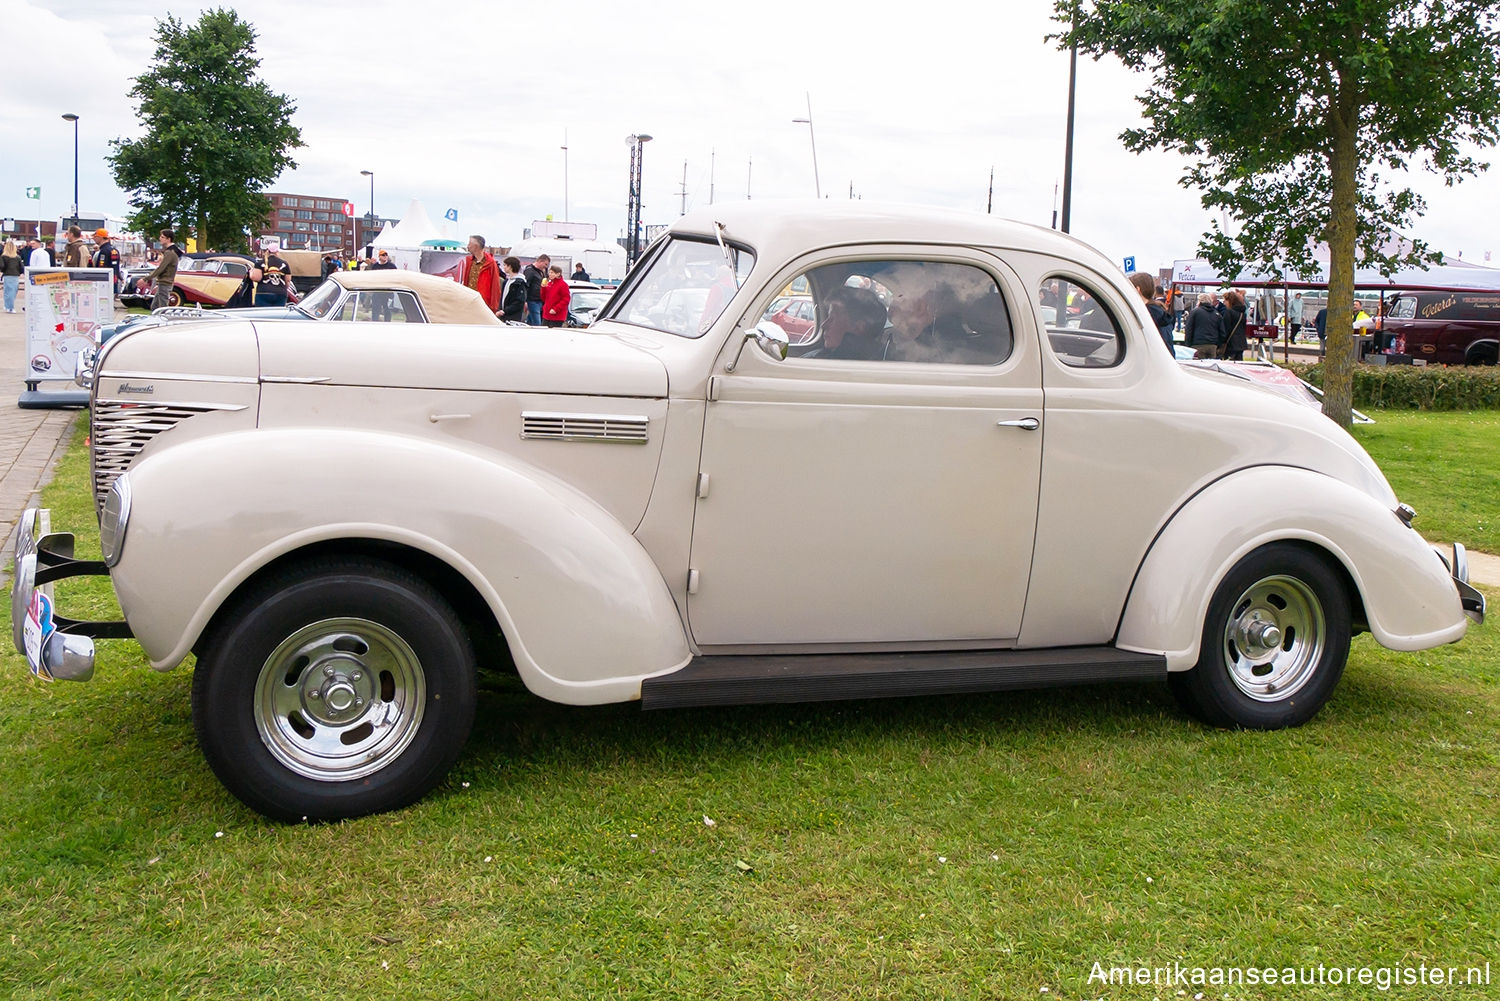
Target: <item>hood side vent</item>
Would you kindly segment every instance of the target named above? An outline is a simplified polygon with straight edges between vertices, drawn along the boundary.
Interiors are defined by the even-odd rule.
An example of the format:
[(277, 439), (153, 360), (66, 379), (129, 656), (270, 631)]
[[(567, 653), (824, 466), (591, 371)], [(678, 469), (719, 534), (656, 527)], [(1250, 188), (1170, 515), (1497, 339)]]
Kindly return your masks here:
[(606, 442), (643, 444), (648, 441), (649, 417), (636, 415), (605, 415), (581, 413), (523, 412), (521, 438), (581, 442)]

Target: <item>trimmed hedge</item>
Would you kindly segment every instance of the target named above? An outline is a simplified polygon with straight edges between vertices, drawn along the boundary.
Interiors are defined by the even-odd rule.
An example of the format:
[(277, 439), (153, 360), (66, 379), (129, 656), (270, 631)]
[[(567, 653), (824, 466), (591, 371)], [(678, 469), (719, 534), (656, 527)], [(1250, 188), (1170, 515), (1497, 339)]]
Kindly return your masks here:
[[(1362, 409), (1406, 409), (1432, 411), (1500, 409), (1500, 366), (1386, 366), (1355, 364), (1353, 379), (1353, 406)], [(1293, 366), (1300, 377), (1322, 389), (1323, 366)]]

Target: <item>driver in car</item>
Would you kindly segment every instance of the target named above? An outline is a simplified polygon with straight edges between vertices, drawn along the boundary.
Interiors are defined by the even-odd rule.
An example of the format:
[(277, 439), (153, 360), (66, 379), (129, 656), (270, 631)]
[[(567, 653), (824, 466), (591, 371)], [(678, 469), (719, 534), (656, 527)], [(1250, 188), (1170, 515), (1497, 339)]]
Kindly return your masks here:
[(860, 360), (884, 360), (888, 346), (886, 331), (887, 312), (878, 294), (873, 289), (843, 285), (834, 289), (819, 305), (823, 315), (821, 348), (809, 353), (808, 357)]

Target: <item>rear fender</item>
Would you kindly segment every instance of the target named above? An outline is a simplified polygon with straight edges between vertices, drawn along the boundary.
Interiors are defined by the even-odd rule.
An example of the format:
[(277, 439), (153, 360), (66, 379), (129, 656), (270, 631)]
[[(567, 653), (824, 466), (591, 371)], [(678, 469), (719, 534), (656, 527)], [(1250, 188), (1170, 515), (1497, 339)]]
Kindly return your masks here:
[(1189, 670), (1198, 660), (1203, 623), (1215, 589), (1227, 573), (1250, 552), (1271, 542), (1296, 541), (1318, 548), (1343, 567), (1355, 586), (1372, 634), (1383, 645), (1394, 650), (1417, 650), (1455, 641), (1463, 636), (1467, 622), (1449, 572), (1431, 546), (1384, 505), (1340, 480), (1308, 470), (1283, 466), (1260, 466), (1236, 472), (1208, 486), (1183, 505), (1156, 538), (1141, 565), (1126, 602), (1116, 645), (1130, 651), (1165, 654), (1170, 670)]
[(306, 547), (339, 539), (373, 539), (397, 543), (433, 555), (464, 576), (490, 608), (504, 633), (522, 678), (533, 692), (556, 701), (583, 705), (638, 698), (641, 678), (677, 669), (690, 658), (682, 623), (660, 572), (628, 530), (586, 496), (540, 469), (495, 453), (478, 453), (398, 435), (328, 429), (243, 431), (195, 440), (143, 456), (129, 472), (133, 506), (120, 561), (111, 572), (123, 611), (155, 667), (165, 670), (181, 662), (218, 609), (245, 581), (270, 562)]

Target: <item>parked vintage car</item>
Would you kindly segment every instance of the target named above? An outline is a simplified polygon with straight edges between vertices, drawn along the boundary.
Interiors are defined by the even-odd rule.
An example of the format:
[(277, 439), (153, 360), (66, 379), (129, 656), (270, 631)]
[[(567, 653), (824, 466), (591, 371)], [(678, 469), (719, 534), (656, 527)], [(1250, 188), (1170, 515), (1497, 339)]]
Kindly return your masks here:
[[(451, 326), (419, 338), (386, 323), (202, 322), (121, 335), (101, 351), (90, 426), (102, 561), (74, 560), (70, 535), (43, 533), (44, 514), (28, 511), (19, 534), (12, 616), (16, 641), (39, 677), (83, 679), (93, 674), (94, 638), (133, 633), (153, 667), (167, 671), (195, 652), (191, 711), (211, 768), (246, 803), (276, 819), (337, 819), (407, 805), (439, 782), (460, 753), (475, 714), (477, 665), (510, 668), (539, 697), (579, 705), (639, 700), (645, 708), (978, 692), (1108, 681), (1166, 680), (1188, 711), (1215, 725), (1274, 729), (1308, 721), (1334, 692), (1355, 630), (1401, 651), (1457, 642), (1485, 610), (1460, 546), (1444, 556), (1426, 544), (1371, 458), (1334, 422), (1250, 382), (1174, 362), (1117, 266), (1066, 234), (984, 217), (840, 203), (719, 205), (680, 219), (655, 243), (588, 330)], [(65, 619), (44, 584), (99, 572), (111, 575), (126, 624)], [(786, 333), (760, 320), (779, 292), (801, 277), (818, 307), (810, 351), (791, 355)], [(1071, 302), (1088, 295), (1095, 322), (1084, 328), (1043, 320), (1038, 292), (1054, 281)]]
[(1377, 319), (1381, 339), (1398, 356), (1424, 359), (1430, 363), (1451, 364), (1495, 365), (1500, 359), (1500, 294), (1475, 290), (1471, 292), (1404, 292), (1387, 298), (1385, 314)]
[(270, 321), (369, 321), (385, 323), (432, 323), (501, 325), (497, 317), (489, 311), (479, 294), (446, 277), (399, 270), (378, 270), (361, 272), (335, 272), (298, 303), (285, 306), (267, 306), (232, 309), (204, 309), (196, 307), (164, 307), (149, 314), (138, 314), (99, 329), (95, 350), (80, 353), (74, 379), (82, 388), (91, 388), (99, 346), (126, 332), (186, 322), (239, 320)]
[(588, 327), (597, 316), (599, 311), (608, 301), (614, 290), (591, 282), (568, 281), (570, 293), (568, 327)]

